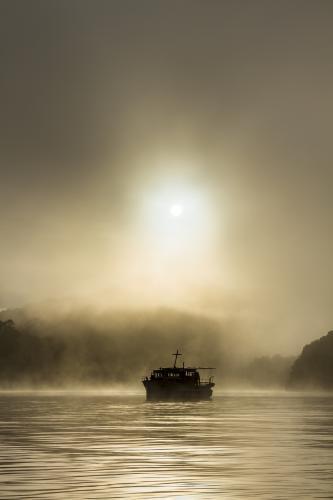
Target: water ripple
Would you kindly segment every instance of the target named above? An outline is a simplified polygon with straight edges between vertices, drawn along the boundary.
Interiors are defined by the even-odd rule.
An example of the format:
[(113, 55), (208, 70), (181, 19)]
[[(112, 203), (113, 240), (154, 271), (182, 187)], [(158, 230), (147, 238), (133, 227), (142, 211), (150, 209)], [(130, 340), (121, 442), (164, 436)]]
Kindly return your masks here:
[(117, 396), (113, 394), (71, 393), (26, 394), (2, 393), (0, 397), (0, 498), (4, 500), (17, 499), (108, 499), (128, 498), (149, 499), (159, 498), (178, 499), (280, 499), (333, 498), (333, 398), (329, 396), (313, 396), (274, 394), (230, 394), (214, 398), (212, 402), (188, 403), (145, 403), (142, 396)]

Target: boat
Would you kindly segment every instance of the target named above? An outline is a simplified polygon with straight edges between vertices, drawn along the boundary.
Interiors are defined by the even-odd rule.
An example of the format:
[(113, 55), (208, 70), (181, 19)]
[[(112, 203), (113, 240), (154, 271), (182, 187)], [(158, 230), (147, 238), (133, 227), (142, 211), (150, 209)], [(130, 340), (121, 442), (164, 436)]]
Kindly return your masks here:
[(201, 380), (199, 370), (212, 370), (216, 368), (202, 367), (185, 367), (184, 362), (181, 367), (177, 367), (177, 358), (182, 355), (178, 350), (173, 355), (175, 357), (173, 366), (155, 369), (151, 372), (150, 377), (145, 377), (142, 381), (146, 391), (147, 401), (158, 400), (188, 400), (195, 401), (211, 399), (213, 393), (212, 389), (215, 385), (212, 375), (205, 381)]

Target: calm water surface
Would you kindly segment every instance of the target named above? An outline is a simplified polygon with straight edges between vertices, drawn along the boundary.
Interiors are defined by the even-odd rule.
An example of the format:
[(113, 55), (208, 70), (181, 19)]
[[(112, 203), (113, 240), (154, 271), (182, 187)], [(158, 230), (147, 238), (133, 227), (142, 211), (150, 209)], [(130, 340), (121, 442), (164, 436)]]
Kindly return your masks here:
[(143, 395), (119, 396), (112, 394), (95, 394), (87, 393), (0, 393), (0, 499), (100, 499), (133, 498), (150, 499), (159, 498), (182, 499), (294, 499), (333, 498), (333, 396), (233, 393), (215, 397), (211, 402), (189, 403), (145, 403)]

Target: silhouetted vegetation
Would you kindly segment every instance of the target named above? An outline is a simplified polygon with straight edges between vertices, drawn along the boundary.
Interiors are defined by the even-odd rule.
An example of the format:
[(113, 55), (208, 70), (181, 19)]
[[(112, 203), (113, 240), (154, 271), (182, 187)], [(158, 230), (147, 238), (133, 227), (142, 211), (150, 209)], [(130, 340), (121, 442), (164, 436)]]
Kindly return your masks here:
[(32, 320), (22, 322), (18, 329), (12, 320), (0, 321), (0, 382), (2, 386), (10, 386), (20, 384), (46, 384), (57, 385), (78, 383), (101, 384), (138, 382), (147, 371), (158, 366), (171, 364), (172, 354), (176, 348), (181, 346), (185, 355), (185, 362), (199, 365), (228, 366), (218, 325), (211, 321), (203, 318), (169, 311), (160, 311), (155, 313), (121, 313), (96, 317), (73, 315), (48, 321)]
[(326, 335), (304, 347), (301, 354), (294, 363), (291, 369), (289, 381), (289, 386), (293, 388), (312, 388), (333, 389), (333, 331), (331, 331)]
[[(184, 355), (179, 362), (199, 366), (213, 366), (217, 368), (216, 375), (220, 388), (234, 384), (255, 387), (281, 387), (285, 385), (293, 359), (279, 356), (255, 358), (249, 362), (240, 356), (240, 342), (221, 331), (221, 325), (205, 317), (163, 309), (153, 312), (106, 312), (99, 314), (92, 311), (83, 310), (36, 317), (23, 310), (18, 309), (0, 313), (0, 383), (2, 387), (45, 384), (53, 386), (85, 384), (139, 383), (142, 376), (153, 368), (170, 365), (172, 361), (171, 352), (180, 347)], [(10, 313), (18, 326), (10, 319), (6, 319)]]

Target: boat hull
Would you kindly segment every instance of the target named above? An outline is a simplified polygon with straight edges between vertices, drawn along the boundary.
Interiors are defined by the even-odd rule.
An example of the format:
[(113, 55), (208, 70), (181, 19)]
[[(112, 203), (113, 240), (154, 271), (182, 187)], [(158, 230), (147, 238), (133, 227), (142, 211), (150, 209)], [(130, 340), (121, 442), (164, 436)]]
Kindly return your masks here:
[(147, 401), (176, 401), (195, 401), (210, 400), (213, 392), (212, 389), (215, 384), (211, 383), (196, 385), (192, 385), (184, 383), (166, 383), (149, 380), (144, 380), (143, 384), (146, 390), (146, 395)]

